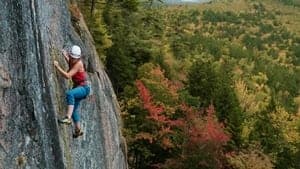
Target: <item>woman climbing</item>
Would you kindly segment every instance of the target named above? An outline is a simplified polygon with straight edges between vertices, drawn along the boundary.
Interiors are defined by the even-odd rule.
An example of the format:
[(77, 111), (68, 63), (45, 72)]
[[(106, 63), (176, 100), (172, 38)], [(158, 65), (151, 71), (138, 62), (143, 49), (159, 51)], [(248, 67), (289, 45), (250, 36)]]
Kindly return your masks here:
[(70, 125), (72, 123), (71, 120), (72, 117), (74, 124), (75, 122), (75, 131), (73, 135), (74, 139), (84, 134), (80, 127), (80, 118), (79, 109), (80, 101), (88, 96), (89, 92), (90, 92), (90, 88), (87, 84), (87, 74), (84, 67), (83, 63), (81, 60), (81, 50), (79, 46), (75, 45), (73, 45), (68, 53), (64, 49), (63, 51), (63, 55), (68, 63), (69, 65), (69, 69), (67, 72), (62, 69), (59, 65), (57, 61), (54, 61), (54, 65), (61, 74), (67, 79), (72, 79), (73, 83), (73, 88), (67, 91), (66, 94), (67, 106), (68, 104), (67, 111), (67, 116), (59, 122)]

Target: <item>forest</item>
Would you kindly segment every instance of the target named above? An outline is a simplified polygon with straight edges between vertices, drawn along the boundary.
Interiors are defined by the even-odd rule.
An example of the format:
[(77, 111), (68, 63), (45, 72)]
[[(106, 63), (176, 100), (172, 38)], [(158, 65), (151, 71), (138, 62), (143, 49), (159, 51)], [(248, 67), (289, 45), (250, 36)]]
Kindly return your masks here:
[(110, 78), (122, 109), (123, 133), (127, 140), (129, 168), (134, 169), (300, 169), (300, 163), (300, 73), (300, 0), (216, 0), (208, 3), (171, 5), (165, 5), (162, 1), (148, 0), (94, 0), (90, 1), (80, 0), (78, 6), (70, 6), (71, 12), (76, 13), (77, 7), (82, 11), (101, 59)]

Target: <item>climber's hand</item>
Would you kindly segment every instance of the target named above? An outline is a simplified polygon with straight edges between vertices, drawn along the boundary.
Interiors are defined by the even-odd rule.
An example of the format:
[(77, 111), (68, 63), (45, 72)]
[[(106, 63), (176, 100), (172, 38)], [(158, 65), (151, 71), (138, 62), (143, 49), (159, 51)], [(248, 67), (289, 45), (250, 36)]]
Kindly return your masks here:
[(54, 66), (57, 67), (59, 66), (59, 63), (56, 61), (54, 61)]
[(62, 53), (66, 58), (68, 56), (68, 52), (64, 49), (62, 49)]

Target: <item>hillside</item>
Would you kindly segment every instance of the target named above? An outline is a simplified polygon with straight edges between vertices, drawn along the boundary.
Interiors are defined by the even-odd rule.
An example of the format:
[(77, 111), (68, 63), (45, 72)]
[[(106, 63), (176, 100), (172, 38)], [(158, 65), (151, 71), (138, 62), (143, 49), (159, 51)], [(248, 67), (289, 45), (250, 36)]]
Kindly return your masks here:
[(164, 3), (169, 4), (179, 4), (194, 3), (202, 3), (211, 1), (209, 0), (163, 0)]
[[(299, 19), (300, 9), (296, 0), (268, 0), (264, 1), (246, 0), (213, 1), (212, 3), (150, 7), (143, 7), (134, 1), (107, 3), (103, 9), (103, 19), (101, 23), (105, 37), (94, 32), (94, 38), (106, 37), (100, 43), (110, 45), (102, 51), (105, 65), (121, 104), (124, 127), (124, 133), (128, 142), (129, 158), (130, 167), (138, 169), (158, 168), (187, 169), (210, 168), (225, 169), (254, 169), (272, 169), (300, 168), (299, 158), (300, 154), (299, 140), (300, 88), (300, 49), (300, 23)], [(109, 39), (111, 43), (105, 43)]]

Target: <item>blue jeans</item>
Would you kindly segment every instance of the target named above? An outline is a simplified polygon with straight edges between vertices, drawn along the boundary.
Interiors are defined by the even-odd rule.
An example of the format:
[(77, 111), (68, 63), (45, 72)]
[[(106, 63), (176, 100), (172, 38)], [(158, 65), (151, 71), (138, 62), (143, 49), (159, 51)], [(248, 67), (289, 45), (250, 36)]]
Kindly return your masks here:
[(79, 111), (80, 101), (84, 99), (89, 95), (90, 91), (90, 87), (87, 85), (83, 86), (78, 86), (74, 88), (69, 90), (66, 92), (66, 96), (67, 104), (70, 105), (74, 105), (74, 109), (72, 114), (72, 118), (75, 123), (80, 121), (80, 116)]

